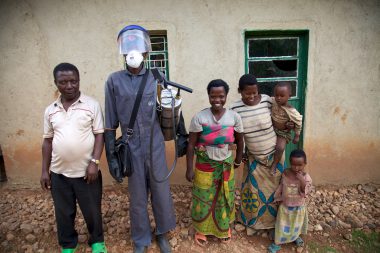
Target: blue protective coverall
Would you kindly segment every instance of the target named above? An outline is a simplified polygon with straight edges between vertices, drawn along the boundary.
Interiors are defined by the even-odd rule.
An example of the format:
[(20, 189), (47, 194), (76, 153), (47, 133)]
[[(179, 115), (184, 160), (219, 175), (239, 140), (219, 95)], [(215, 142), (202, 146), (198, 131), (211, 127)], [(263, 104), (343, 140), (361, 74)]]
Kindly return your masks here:
[[(164, 178), (167, 174), (167, 167), (165, 155), (165, 145), (157, 115), (152, 123), (152, 114), (156, 107), (156, 100), (157, 86), (152, 73), (149, 73), (146, 86), (142, 97), (141, 102), (133, 130), (133, 134), (129, 141), (132, 153), (133, 166), (134, 172), (132, 176), (128, 178), (128, 188), (130, 196), (130, 204), (131, 236), (136, 246), (147, 246), (151, 244), (151, 230), (147, 207), (148, 203), (149, 190), (150, 190), (152, 207), (156, 225), (156, 234), (163, 234), (175, 228), (176, 222), (172, 198), (168, 181), (158, 183), (153, 180), (150, 175), (150, 163), (151, 127), (154, 127), (153, 134), (153, 173), (159, 179)], [(127, 70), (119, 71), (111, 74), (105, 84), (105, 125), (106, 129), (117, 129), (120, 123), (123, 136), (125, 137), (132, 110), (142, 78), (147, 70), (144, 66), (138, 75), (133, 75)]]

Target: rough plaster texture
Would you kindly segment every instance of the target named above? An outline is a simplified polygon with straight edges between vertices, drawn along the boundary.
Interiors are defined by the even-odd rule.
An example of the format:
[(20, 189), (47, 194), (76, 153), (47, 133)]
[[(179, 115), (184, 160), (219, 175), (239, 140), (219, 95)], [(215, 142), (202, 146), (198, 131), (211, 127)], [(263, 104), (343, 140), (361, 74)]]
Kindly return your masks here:
[[(244, 30), (310, 30), (308, 73), (304, 136), (304, 146), (309, 156), (308, 168), (316, 184), (333, 183), (344, 184), (364, 182), (380, 182), (380, 104), (379, 100), (380, 48), (380, 2), (376, 0), (370, 1), (315, 1), (273, 0), (257, 1), (243, 0), (231, 1), (225, 0), (163, 1), (146, 0), (142, 1), (44, 0), (1, 0), (0, 5), (0, 102), (0, 144), (3, 149), (8, 177), (12, 180), (22, 182), (38, 182), (41, 162), (40, 148), (42, 141), (42, 119), (44, 108), (57, 97), (52, 75), (52, 70), (57, 63), (66, 61), (76, 64), (81, 73), (81, 90), (103, 102), (104, 98), (103, 90), (105, 80), (110, 73), (120, 69), (122, 65), (116, 46), (116, 34), (126, 24), (139, 24), (150, 30), (168, 30), (170, 76), (172, 80), (190, 86), (195, 90), (193, 94), (183, 94), (185, 118), (188, 124), (192, 115), (209, 104), (205, 88), (210, 79), (222, 78), (232, 86), (229, 103), (239, 97), (236, 91), (237, 81), (244, 72)], [(172, 183), (184, 183), (185, 162), (182, 158), (172, 179)], [(104, 156), (102, 162), (106, 182), (110, 183)], [(168, 161), (172, 160), (172, 147), (169, 142)]]

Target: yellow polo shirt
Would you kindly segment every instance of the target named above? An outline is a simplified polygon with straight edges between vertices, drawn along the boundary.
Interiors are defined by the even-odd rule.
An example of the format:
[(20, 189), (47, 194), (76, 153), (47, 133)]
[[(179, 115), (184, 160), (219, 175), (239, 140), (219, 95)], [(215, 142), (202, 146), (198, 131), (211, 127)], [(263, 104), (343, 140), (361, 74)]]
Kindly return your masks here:
[(44, 131), (43, 138), (53, 138), (52, 145), (52, 155), (50, 171), (72, 178), (84, 177), (86, 173), (86, 169), (91, 159), (95, 141), (95, 134), (99, 134), (104, 132), (103, 116), (99, 103), (94, 99), (88, 96), (81, 94), (78, 100), (71, 105), (67, 111), (63, 108), (60, 97), (53, 103), (46, 108), (44, 116)]

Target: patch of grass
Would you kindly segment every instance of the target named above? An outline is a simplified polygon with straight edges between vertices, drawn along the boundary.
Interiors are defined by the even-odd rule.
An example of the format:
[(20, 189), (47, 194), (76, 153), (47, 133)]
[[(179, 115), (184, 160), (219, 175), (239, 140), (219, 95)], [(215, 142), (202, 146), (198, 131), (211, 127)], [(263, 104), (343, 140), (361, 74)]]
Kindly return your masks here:
[(329, 246), (323, 245), (321, 245), (315, 242), (309, 242), (307, 245), (308, 251), (312, 253), (337, 253), (339, 252), (335, 249)]
[(354, 230), (352, 233), (352, 239), (351, 243), (355, 251), (359, 253), (367, 253), (380, 252), (380, 233), (373, 232), (369, 233), (366, 233), (360, 230)]

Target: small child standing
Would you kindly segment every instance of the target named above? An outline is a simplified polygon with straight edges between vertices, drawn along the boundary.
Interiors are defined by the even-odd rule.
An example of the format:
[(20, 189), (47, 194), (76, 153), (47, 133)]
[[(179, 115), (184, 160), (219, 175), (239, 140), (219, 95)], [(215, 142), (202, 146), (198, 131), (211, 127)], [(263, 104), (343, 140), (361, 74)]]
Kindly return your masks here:
[(308, 217), (306, 203), (306, 199), (311, 189), (312, 180), (309, 174), (304, 171), (307, 162), (306, 153), (302, 150), (293, 150), (290, 155), (290, 160), (291, 168), (285, 170), (282, 176), (280, 184), (274, 195), (274, 202), (280, 202), (277, 214), (275, 228), (275, 241), (268, 247), (268, 252), (275, 253), (281, 249), (280, 244), (283, 244), (293, 242), (299, 247), (303, 247), (304, 243), (299, 234), (307, 234)]
[(288, 102), (291, 95), (291, 86), (289, 82), (279, 82), (274, 89), (274, 95), (272, 107), (271, 112), (273, 127), (277, 135), (276, 150), (274, 154), (274, 158), (270, 170), (272, 174), (276, 174), (277, 165), (279, 162), (285, 149), (286, 145), (291, 139), (291, 131), (287, 127), (287, 122), (291, 121), (294, 123), (294, 127), (295, 135), (293, 141), (294, 145), (299, 142), (300, 133), (302, 128), (302, 115), (292, 106)]

